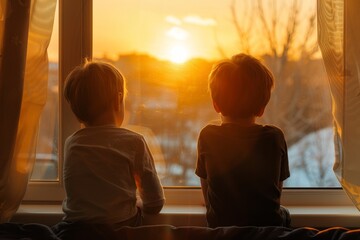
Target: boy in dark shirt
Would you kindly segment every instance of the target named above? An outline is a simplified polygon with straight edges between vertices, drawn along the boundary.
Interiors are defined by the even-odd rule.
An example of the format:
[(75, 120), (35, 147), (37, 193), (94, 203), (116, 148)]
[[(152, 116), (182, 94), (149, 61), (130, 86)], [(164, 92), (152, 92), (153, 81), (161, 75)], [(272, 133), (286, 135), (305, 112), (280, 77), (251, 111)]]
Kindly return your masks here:
[(196, 172), (200, 179), (207, 210), (207, 219), (209, 227), (228, 226), (232, 225), (243, 226), (290, 226), (290, 216), (287, 210), (280, 205), (283, 181), (290, 176), (287, 153), (287, 148), (283, 133), (279, 128), (267, 125), (260, 125), (256, 123), (256, 118), (261, 117), (269, 100), (274, 82), (271, 72), (258, 60), (251, 56), (239, 53), (228, 60), (221, 62), (214, 66), (209, 76), (209, 86), (214, 108), (217, 112), (221, 114), (222, 122), (221, 126), (213, 125), (208, 125), (200, 132), (198, 143), (198, 156)]

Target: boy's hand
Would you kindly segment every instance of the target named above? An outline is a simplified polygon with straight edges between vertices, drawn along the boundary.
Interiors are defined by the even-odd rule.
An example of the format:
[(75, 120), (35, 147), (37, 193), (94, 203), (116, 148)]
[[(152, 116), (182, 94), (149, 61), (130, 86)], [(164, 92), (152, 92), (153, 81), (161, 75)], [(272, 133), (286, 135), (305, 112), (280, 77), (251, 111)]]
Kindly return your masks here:
[(139, 195), (137, 193), (136, 198), (137, 198), (136, 202), (136, 206), (140, 208), (141, 209), (143, 209), (143, 202)]

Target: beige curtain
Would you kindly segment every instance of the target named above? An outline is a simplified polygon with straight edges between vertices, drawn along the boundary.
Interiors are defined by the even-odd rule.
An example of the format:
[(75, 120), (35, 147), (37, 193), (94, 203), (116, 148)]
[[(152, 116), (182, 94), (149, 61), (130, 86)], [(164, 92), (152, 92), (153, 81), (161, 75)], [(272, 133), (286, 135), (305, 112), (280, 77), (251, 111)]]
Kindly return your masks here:
[(318, 0), (318, 39), (321, 50), (323, 56), (331, 90), (335, 138), (336, 158), (334, 166), (334, 171), (345, 192), (346, 192), (356, 207), (360, 210), (360, 104), (360, 32), (358, 28), (360, 25), (360, 17), (359, 13), (360, 5), (360, 0)]
[(16, 211), (25, 193), (35, 159), (36, 141), (40, 116), (46, 101), (48, 70), (47, 48), (51, 37), (56, 4), (56, 0), (0, 0), (0, 48), (1, 52), (0, 67), (0, 165), (0, 222), (7, 222)]

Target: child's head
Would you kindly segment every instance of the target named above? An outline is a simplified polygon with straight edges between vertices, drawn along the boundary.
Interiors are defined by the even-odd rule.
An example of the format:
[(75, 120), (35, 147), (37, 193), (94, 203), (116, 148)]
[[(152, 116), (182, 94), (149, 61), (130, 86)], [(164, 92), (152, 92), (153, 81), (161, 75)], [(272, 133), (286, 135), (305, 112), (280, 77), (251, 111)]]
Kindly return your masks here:
[(69, 103), (72, 110), (80, 122), (91, 125), (98, 117), (112, 111), (122, 111), (124, 96), (126, 91), (125, 86), (125, 79), (116, 67), (108, 63), (100, 62), (87, 62), (75, 68), (67, 77), (64, 89), (64, 96)]
[(253, 57), (245, 54), (239, 54), (234, 56), (229, 60), (223, 61), (213, 66), (212, 70), (209, 76), (209, 86), (215, 109), (224, 116), (234, 118), (245, 118), (261, 116), (270, 98), (272, 88), (274, 84), (273, 75), (260, 61)]

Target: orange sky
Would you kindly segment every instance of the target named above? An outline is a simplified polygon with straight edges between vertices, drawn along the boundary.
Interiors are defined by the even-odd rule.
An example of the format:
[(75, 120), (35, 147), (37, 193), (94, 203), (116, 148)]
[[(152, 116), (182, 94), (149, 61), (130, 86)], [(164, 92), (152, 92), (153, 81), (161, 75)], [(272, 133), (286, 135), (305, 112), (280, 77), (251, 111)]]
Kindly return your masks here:
[[(221, 46), (229, 56), (240, 50), (236, 31), (232, 22), (230, 8), (231, 0), (93, 0), (94, 17), (93, 28), (93, 53), (95, 57), (105, 56), (115, 59), (118, 54), (135, 53), (145, 53), (156, 56), (158, 58), (181, 62), (193, 57), (199, 57), (213, 59), (221, 57), (217, 48)], [(247, 13), (243, 10), (248, 8), (255, 0), (238, 0), (237, 6), (240, 23), (247, 25), (251, 24), (251, 28), (261, 30), (260, 26), (253, 21), (253, 17), (243, 18)], [(49, 48), (50, 59), (56, 59), (57, 47), (57, 35), (55, 29), (53, 38)], [(302, 0), (301, 2), (306, 12), (315, 11), (316, 0)], [(289, 0), (278, 0), (279, 9), (284, 9), (293, 1)], [(259, 40), (253, 40), (252, 47), (258, 49), (264, 49)], [(264, 8), (268, 8), (272, 1), (264, 0)], [(59, 24), (55, 23), (55, 28)]]

